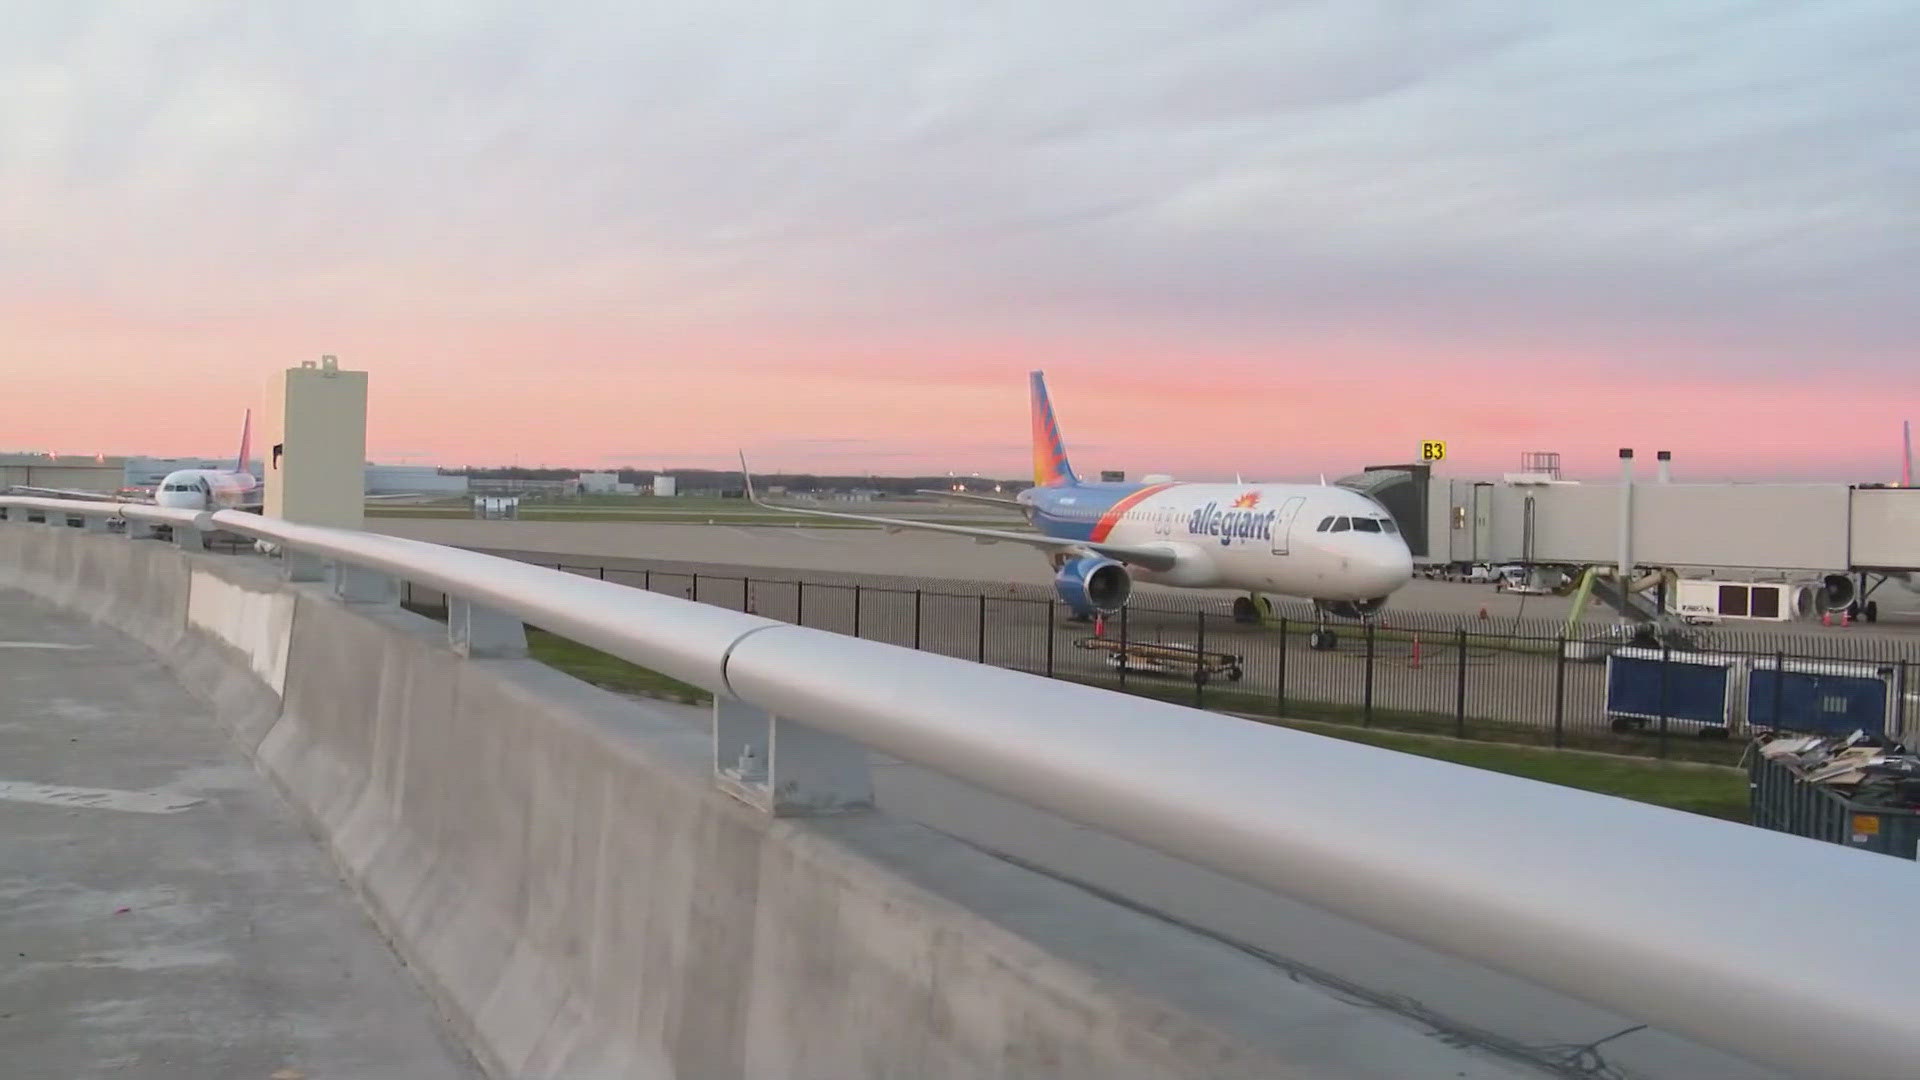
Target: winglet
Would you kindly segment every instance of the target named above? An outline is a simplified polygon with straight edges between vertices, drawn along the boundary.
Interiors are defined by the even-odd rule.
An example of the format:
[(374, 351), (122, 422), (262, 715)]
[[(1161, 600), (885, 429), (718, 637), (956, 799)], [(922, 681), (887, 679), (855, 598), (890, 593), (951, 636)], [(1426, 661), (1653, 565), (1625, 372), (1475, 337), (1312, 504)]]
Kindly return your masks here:
[(758, 498), (752, 483), (751, 475), (743, 449), (739, 453), (745, 494), (749, 502), (755, 505), (763, 505)]
[(248, 461), (250, 457), (251, 435), (251, 408), (246, 410), (243, 422), (243, 431), (235, 468), (235, 472), (250, 472)]

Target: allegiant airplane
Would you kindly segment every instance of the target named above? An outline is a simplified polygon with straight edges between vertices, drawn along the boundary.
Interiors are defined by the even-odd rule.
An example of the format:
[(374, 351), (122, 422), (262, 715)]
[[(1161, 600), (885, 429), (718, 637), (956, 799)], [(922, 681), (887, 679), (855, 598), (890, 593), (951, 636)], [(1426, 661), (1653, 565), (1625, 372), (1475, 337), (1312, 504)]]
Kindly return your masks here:
[(1035, 486), (1008, 500), (971, 495), (972, 499), (1016, 506), (1037, 532), (1029, 533), (770, 505), (757, 498), (748, 479), (748, 495), (758, 506), (782, 512), (870, 522), (892, 530), (913, 529), (968, 536), (980, 541), (1024, 544), (1046, 552), (1054, 568), (1056, 592), (1078, 617), (1115, 614), (1128, 602), (1134, 581), (1184, 588), (1247, 591), (1247, 605), (1258, 605), (1266, 593), (1310, 599), (1322, 611), (1346, 617), (1371, 617), (1411, 576), (1412, 556), (1393, 519), (1378, 503), (1355, 491), (1325, 484), (1095, 483), (1081, 481), (1070, 465), (1041, 371), (1030, 374)]

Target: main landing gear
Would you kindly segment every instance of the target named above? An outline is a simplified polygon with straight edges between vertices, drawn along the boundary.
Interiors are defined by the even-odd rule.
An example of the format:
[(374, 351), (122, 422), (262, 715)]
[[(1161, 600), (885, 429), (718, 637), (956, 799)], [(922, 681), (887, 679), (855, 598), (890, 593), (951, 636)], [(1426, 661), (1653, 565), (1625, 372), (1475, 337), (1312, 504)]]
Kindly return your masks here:
[(1256, 593), (1243, 597), (1235, 597), (1232, 606), (1232, 617), (1235, 623), (1245, 625), (1269, 623), (1273, 616), (1272, 602), (1266, 597)]

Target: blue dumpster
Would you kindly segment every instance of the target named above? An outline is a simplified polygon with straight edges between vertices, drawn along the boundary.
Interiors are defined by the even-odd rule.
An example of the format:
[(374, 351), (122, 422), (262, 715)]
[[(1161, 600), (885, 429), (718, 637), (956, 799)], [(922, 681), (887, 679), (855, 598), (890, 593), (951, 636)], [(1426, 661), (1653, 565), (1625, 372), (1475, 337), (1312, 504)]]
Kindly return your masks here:
[(1737, 698), (1733, 690), (1737, 675), (1742, 669), (1739, 658), (1722, 654), (1669, 651), (1641, 648), (1618, 648), (1607, 657), (1606, 710), (1614, 730), (1667, 726), (1671, 728), (1732, 730)]
[(1892, 706), (1898, 700), (1894, 665), (1787, 659), (1783, 668), (1776, 658), (1755, 658), (1747, 679), (1745, 717), (1750, 728), (1842, 736), (1859, 729), (1880, 737), (1898, 733)]

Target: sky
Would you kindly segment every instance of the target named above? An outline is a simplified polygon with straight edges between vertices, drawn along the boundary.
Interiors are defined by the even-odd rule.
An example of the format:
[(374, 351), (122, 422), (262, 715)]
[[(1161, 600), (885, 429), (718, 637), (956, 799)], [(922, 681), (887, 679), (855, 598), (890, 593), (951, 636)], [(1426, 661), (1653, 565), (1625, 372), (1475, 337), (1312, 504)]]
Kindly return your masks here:
[(389, 462), (725, 468), (742, 447), (761, 471), (1026, 474), (1027, 371), (1045, 369), (1076, 468), (1286, 480), (1412, 458), (1423, 439), (1445, 439), (1455, 473), (1513, 471), (1526, 450), (1560, 451), (1570, 474), (1612, 475), (1620, 446), (1673, 450), (1676, 477), (1895, 479), (1901, 421), (1920, 413), (1920, 127), (1913, 110), (1920, 10), (1908, 0), (1623, 0), (1607, 4), (1260, 0), (569, 2), (347, 0), (275, 5), (200, 0), (0, 1), (0, 450), (226, 454), (273, 371), (327, 354), (370, 375), (369, 456)]

